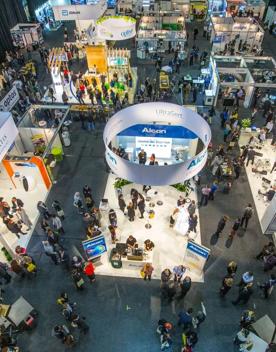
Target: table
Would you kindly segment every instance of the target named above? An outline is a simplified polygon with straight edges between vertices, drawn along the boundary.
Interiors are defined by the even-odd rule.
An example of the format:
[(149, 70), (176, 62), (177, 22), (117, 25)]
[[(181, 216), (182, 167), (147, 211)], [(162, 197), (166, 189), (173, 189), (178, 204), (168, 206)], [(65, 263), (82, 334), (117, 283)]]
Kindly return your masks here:
[(29, 303), (29, 302), (25, 300), (23, 296), (20, 297), (20, 298), (11, 305), (10, 310), (8, 314), (8, 319), (17, 327), (27, 318), (34, 309)]
[(153, 260), (153, 250), (151, 251), (144, 251), (143, 258), (143, 260), (135, 260), (127, 259), (127, 257), (121, 257), (122, 264), (122, 268), (125, 269), (142, 269), (146, 263), (148, 263), (152, 264)]

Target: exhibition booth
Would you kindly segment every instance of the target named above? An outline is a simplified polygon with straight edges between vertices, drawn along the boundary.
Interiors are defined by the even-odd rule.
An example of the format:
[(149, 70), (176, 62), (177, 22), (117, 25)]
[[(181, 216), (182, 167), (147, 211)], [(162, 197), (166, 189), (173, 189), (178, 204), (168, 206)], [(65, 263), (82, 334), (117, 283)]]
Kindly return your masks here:
[[(25, 248), (30, 240), (38, 215), (37, 205), (38, 201), (45, 201), (52, 184), (55, 179), (54, 175), (58, 168), (63, 155), (63, 148), (59, 133), (61, 127), (68, 113), (68, 108), (63, 106), (44, 106), (36, 105), (30, 107), (16, 128), (13, 121), (12, 115), (8, 113), (1, 113), (0, 120), (6, 121), (1, 130), (3, 129), (4, 137), (8, 139), (5, 143), (6, 148), (1, 151), (1, 156), (2, 162), (0, 166), (0, 170), (1, 198), (11, 206), (11, 198), (15, 197), (23, 201), (28, 221), (20, 224), (22, 233), (19, 233), (19, 238), (8, 229), (8, 225), (5, 225), (1, 220), (1, 243), (9, 253), (13, 252), (16, 246), (19, 245)], [(8, 215), (16, 224), (21, 218), (19, 213), (11, 208)]]
[(256, 53), (261, 50), (261, 47), (264, 36), (264, 31), (258, 22), (254, 18), (246, 17), (248, 18), (238, 17), (234, 17), (228, 16), (226, 17), (212, 17), (211, 22), (211, 35), (210, 40), (212, 44), (212, 52), (215, 54), (225, 54), (229, 53), (232, 55), (238, 55), (252, 53), (252, 52)]
[(136, 34), (136, 21), (134, 18), (126, 16), (109, 16), (107, 17), (102, 17), (96, 21), (97, 37), (102, 40), (108, 40), (119, 41), (128, 39), (133, 38)]
[[(193, 200), (197, 205), (196, 183), (191, 179), (198, 174), (205, 164), (207, 156), (207, 150), (211, 137), (210, 129), (206, 121), (194, 111), (175, 104), (158, 102), (140, 104), (129, 107), (120, 111), (110, 118), (105, 127), (103, 136), (106, 149), (106, 161), (112, 172), (108, 178), (105, 193), (99, 207), (101, 214), (100, 235), (83, 242), (84, 251), (87, 257), (91, 255), (98, 258), (96, 273), (106, 275), (140, 277), (140, 271), (147, 262), (154, 267), (153, 278), (160, 279), (161, 272), (166, 268), (172, 269), (176, 265), (185, 265), (186, 273), (194, 281), (202, 282), (204, 278), (203, 271), (204, 265), (209, 255), (209, 249), (201, 245), (199, 221), (195, 231), (189, 231), (189, 216), (188, 207)], [(145, 199), (145, 209), (144, 216), (140, 216), (138, 209), (134, 209), (134, 216), (133, 221), (120, 210), (118, 204), (118, 196), (123, 197), (128, 206), (134, 193)], [(116, 230), (116, 240), (111, 238), (109, 230), (111, 208), (117, 213)], [(143, 150), (147, 153), (143, 163), (128, 159), (135, 155), (141, 162), (139, 154)], [(135, 244), (131, 247), (127, 245), (130, 234), (135, 238)], [(181, 149), (185, 150), (182, 160), (176, 160), (175, 153), (181, 153)], [(185, 148), (191, 141), (194, 151), (189, 151)], [(154, 163), (151, 163), (153, 154), (156, 158)], [(93, 249), (93, 241), (97, 247)]]
[(209, 0), (208, 3), (208, 14), (211, 16), (225, 16), (227, 5), (227, 1), (225, 0)]
[(54, 15), (52, 7), (51, 1), (46, 1), (40, 6), (36, 9), (35, 10), (35, 15), (38, 22), (44, 27), (51, 31), (53, 31), (57, 30), (61, 27), (62, 23), (60, 21), (56, 21)]
[(273, 26), (271, 25), (276, 25), (276, 6), (268, 6), (264, 22), (269, 26), (267, 27)]
[(255, 151), (254, 163), (249, 162), (249, 164), (245, 163), (245, 167), (249, 183), (254, 201), (257, 214), (263, 234), (273, 234), (276, 230), (276, 215), (275, 211), (276, 207), (276, 197), (275, 193), (276, 189), (276, 169), (272, 170), (275, 160), (276, 150), (276, 146), (272, 146), (271, 143), (272, 139), (269, 138), (262, 142), (261, 143), (258, 137), (261, 131), (261, 129), (251, 128), (242, 129), (239, 140), (239, 144), (241, 151), (248, 143)]
[(269, 99), (274, 107), (276, 98), (273, 93), (276, 89), (276, 62), (272, 57), (246, 56), (245, 57), (239, 56), (220, 56), (216, 55), (211, 57), (209, 66), (210, 78), (210, 84), (208, 89), (212, 89), (216, 94), (214, 101), (215, 106), (218, 99), (222, 99), (222, 104), (225, 106), (233, 106), (235, 103), (236, 92), (242, 87), (244, 92), (243, 103), (244, 107), (250, 107), (252, 103), (254, 95), (257, 89), (262, 96), (262, 102)]
[(14, 47), (24, 48), (37, 47), (44, 42), (42, 34), (42, 30), (40, 24), (20, 23), (19, 23), (10, 30), (13, 42)]
[(261, 0), (247, 0), (246, 2), (246, 6), (244, 10), (246, 16), (247, 13), (251, 13), (252, 16), (260, 20), (264, 19), (263, 18), (266, 7), (266, 5), (265, 1)]
[(208, 10), (208, 6), (207, 1), (201, 0), (190, 0), (190, 16), (191, 20), (196, 21), (204, 21), (206, 17)]
[[(84, 73), (83, 78), (93, 90), (98, 89), (101, 93), (103, 83), (108, 92), (112, 89), (114, 93), (119, 95), (122, 100), (126, 92), (128, 93), (129, 103), (133, 102), (136, 88), (137, 78), (137, 69), (130, 66), (130, 50), (121, 48), (117, 49), (109, 49), (104, 45), (97, 45), (91, 46), (87, 45), (84, 50), (88, 66), (88, 70)], [(49, 56), (48, 66), (52, 75), (53, 86), (55, 93), (56, 102), (62, 102), (62, 94), (64, 90), (69, 98), (68, 103), (79, 103), (77, 96), (77, 85), (72, 84), (70, 72), (67, 78), (64, 77), (64, 69), (67, 68), (67, 62), (68, 58), (64, 49), (53, 49)], [(90, 99), (86, 87), (82, 98), (85, 104), (92, 104)], [(47, 91), (43, 99), (46, 103), (51, 101)], [(109, 102), (105, 100), (102, 93), (102, 106), (108, 106)], [(98, 104), (95, 98), (93, 103)]]
[(182, 16), (175, 16), (159, 15), (157, 16), (144, 16), (141, 20), (139, 26), (138, 32), (136, 37), (137, 49), (137, 56), (141, 59), (145, 59), (147, 54), (161, 53), (178, 48), (183, 51), (187, 39), (186, 35), (184, 17)]

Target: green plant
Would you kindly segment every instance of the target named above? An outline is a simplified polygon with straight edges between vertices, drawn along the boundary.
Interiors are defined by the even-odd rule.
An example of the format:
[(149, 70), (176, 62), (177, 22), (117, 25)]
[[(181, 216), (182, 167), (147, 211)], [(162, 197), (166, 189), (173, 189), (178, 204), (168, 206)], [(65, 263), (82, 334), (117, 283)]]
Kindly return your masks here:
[(187, 197), (190, 192), (192, 188), (188, 182), (184, 182), (182, 183), (178, 183), (171, 186), (173, 187), (179, 191), (182, 192), (184, 192)]
[(242, 128), (247, 128), (251, 126), (251, 119), (247, 118), (243, 119), (241, 121)]
[(118, 178), (116, 178), (116, 180), (114, 184), (113, 184), (115, 189), (120, 189), (124, 186), (133, 183), (129, 181), (124, 179)]

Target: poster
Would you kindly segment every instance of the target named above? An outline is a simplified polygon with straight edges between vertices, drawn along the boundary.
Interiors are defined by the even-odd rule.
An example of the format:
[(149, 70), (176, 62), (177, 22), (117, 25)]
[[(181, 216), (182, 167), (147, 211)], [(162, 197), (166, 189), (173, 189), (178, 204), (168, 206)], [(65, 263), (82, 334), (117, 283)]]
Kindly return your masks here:
[(105, 252), (107, 251), (107, 248), (104, 236), (102, 235), (101, 235), (85, 241), (82, 241), (82, 245), (86, 255), (87, 259), (93, 259), (100, 256)]
[(188, 267), (193, 271), (197, 272), (200, 276), (202, 274), (204, 267), (205, 264), (208, 258), (210, 253), (210, 249), (199, 244), (194, 242), (195, 241), (188, 240), (186, 250), (184, 258), (184, 265)]

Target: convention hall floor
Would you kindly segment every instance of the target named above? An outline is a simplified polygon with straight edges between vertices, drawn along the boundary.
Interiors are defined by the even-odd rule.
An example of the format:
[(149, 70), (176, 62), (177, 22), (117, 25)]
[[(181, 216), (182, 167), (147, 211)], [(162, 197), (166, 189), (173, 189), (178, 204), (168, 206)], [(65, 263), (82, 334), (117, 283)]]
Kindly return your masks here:
[[(69, 275), (51, 262), (49, 258), (42, 254), (41, 241), (43, 239), (41, 231), (38, 227), (31, 240), (29, 250), (37, 262), (39, 269), (37, 277), (32, 280), (20, 280), (15, 278), (11, 286), (5, 286), (7, 300), (11, 302), (21, 295), (28, 299), (39, 312), (39, 320), (37, 328), (32, 332), (19, 336), (19, 344), (24, 352), (55, 352), (64, 350), (63, 345), (50, 333), (54, 324), (65, 323), (55, 300), (61, 291), (68, 291), (71, 301), (77, 302), (79, 310), (90, 326), (90, 334), (82, 336), (75, 350), (82, 352), (92, 351), (97, 352), (160, 352), (159, 340), (156, 331), (156, 323), (160, 317), (176, 323), (178, 311), (191, 306), (196, 310), (200, 310), (200, 301), (204, 302), (207, 312), (207, 321), (200, 326), (199, 341), (195, 348), (197, 352), (210, 352), (233, 351), (232, 339), (238, 330), (238, 323), (243, 307), (231, 305), (231, 300), (237, 295), (238, 287), (233, 287), (226, 299), (222, 300), (217, 296), (226, 265), (232, 259), (238, 262), (237, 281), (242, 273), (250, 269), (254, 272), (256, 282), (265, 279), (261, 263), (255, 260), (255, 256), (267, 240), (261, 233), (257, 217), (251, 219), (247, 232), (236, 237), (231, 246), (226, 241), (226, 234), (229, 229), (228, 225), (224, 235), (215, 243), (212, 236), (221, 215), (228, 214), (232, 219), (239, 215), (247, 203), (253, 201), (244, 170), (228, 196), (218, 192), (215, 200), (200, 210), (201, 239), (203, 244), (211, 248), (212, 255), (207, 264), (204, 284), (195, 283), (183, 302), (168, 304), (160, 301), (160, 280), (148, 282), (138, 279), (102, 276), (98, 276), (96, 281), (92, 286), (86, 285), (84, 292), (76, 292)], [(80, 241), (84, 236), (84, 226), (73, 205), (73, 194), (85, 184), (91, 185), (97, 205), (103, 196), (108, 175), (104, 164), (104, 145), (102, 139), (103, 125), (97, 125), (97, 131), (91, 134), (80, 129), (80, 123), (74, 123), (72, 130), (72, 146), (67, 149), (65, 158), (62, 163), (58, 181), (53, 187), (48, 198), (48, 205), (54, 199), (59, 199), (64, 206), (66, 215), (64, 226), (66, 231), (64, 246), (72, 253), (77, 253), (80, 247)], [(269, 302), (263, 301), (256, 286), (249, 308), (255, 305), (258, 317), (268, 314), (275, 322), (276, 318), (275, 301), (275, 291)], [(222, 142), (222, 132), (219, 126), (219, 116), (212, 124), (213, 142), (217, 144)], [(141, 61), (138, 66), (141, 81), (148, 75), (153, 76), (152, 66)], [(62, 30), (47, 35), (48, 44), (58, 46), (62, 39)], [(173, 351), (180, 351), (180, 331), (176, 328), (173, 333), (174, 344)], [(201, 48), (209, 49), (208, 43), (201, 37), (201, 27), (197, 45)], [(266, 33), (265, 49), (276, 51), (269, 40), (274, 40)], [(41, 82), (44, 86), (50, 80), (43, 74)], [(203, 179), (210, 179), (210, 174), (204, 171)], [(193, 25), (188, 26), (191, 36)], [(182, 72), (188, 72), (185, 67)]]

